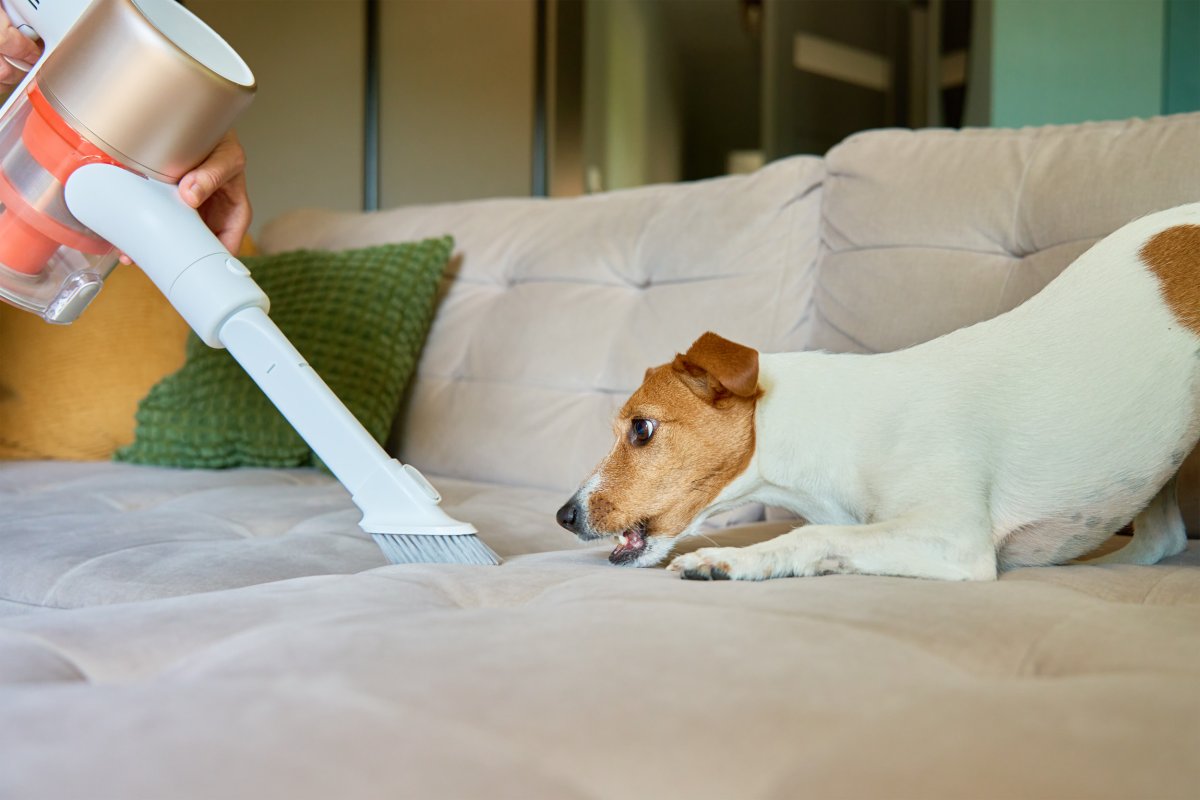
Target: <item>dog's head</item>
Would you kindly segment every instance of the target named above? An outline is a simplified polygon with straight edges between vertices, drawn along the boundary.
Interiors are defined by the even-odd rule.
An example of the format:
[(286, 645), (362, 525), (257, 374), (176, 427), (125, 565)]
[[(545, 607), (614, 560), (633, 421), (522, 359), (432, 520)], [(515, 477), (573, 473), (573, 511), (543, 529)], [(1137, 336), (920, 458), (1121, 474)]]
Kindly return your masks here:
[(709, 332), (700, 337), (684, 355), (677, 355), (673, 362), (647, 370), (643, 382), (621, 409), (614, 423), (616, 441), (610, 453), (557, 514), (558, 523), (586, 541), (611, 535), (618, 543), (609, 560), (618, 565), (649, 566), (660, 562), (670, 552), (674, 541), (749, 464), (755, 447), (755, 409), (758, 396), (758, 352)]

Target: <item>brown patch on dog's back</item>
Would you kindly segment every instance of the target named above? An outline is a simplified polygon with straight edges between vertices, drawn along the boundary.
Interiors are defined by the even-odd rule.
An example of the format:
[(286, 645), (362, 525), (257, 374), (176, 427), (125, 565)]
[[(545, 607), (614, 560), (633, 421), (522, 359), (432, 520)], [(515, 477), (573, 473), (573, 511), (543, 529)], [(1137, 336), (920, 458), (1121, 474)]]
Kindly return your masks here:
[(1194, 333), (1200, 336), (1200, 225), (1189, 224), (1171, 227), (1156, 234), (1145, 243), (1139, 253), (1141, 259), (1159, 279), (1164, 299), (1178, 321)]

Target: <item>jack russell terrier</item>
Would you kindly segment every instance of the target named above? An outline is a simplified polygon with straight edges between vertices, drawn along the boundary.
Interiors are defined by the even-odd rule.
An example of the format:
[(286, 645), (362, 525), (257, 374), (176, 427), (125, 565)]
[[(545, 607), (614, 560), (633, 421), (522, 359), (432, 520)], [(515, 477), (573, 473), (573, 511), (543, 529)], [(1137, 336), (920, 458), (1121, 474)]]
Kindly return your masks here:
[(651, 368), (615, 420), (616, 445), (557, 515), (558, 522), (584, 540), (616, 537), (611, 563), (646, 567), (663, 561), (679, 536), (693, 535), (710, 515), (753, 501), (792, 510), (809, 523), (776, 538), (746, 547), (710, 547), (677, 557), (668, 568), (698, 580), (749, 580), (842, 573), (992, 581), (1001, 569), (1059, 564), (1089, 553), (1133, 518), (1135, 535), (1123, 549), (1088, 563), (1152, 564), (1185, 549), (1186, 535), (1175, 491), (1175, 474), (1200, 435), (1200, 203), (1163, 211), (1132, 222), (1093, 246), (1041, 292), (1011, 312), (906, 350), (878, 355), (837, 355), (820, 352), (764, 354), (707, 332), (671, 363)]

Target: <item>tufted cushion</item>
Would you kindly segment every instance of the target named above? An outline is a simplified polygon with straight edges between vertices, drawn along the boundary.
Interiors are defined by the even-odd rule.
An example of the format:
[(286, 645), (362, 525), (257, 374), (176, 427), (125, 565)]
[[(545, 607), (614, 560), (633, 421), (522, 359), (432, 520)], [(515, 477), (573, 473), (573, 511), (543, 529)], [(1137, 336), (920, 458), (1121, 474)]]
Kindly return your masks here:
[[(877, 131), (855, 135), (829, 152), (822, 223), (823, 245), (814, 300), (812, 347), (838, 352), (881, 352), (905, 348), (1010, 310), (1039, 291), (1096, 241), (1141, 215), (1200, 199), (1200, 113), (1152, 119), (1011, 130), (923, 131)], [(1194, 451), (1181, 471), (1180, 502), (1191, 535), (1200, 535), (1200, 456)]]
[[(570, 541), (538, 507), (546, 493), (441, 482), (456, 512), (470, 515), (510, 559), (502, 566), (425, 565), (383, 566), (367, 540), (346, 533), (353, 513), (333, 481), (311, 471), (252, 470), (191, 473), (114, 464), (0, 464), (0, 503), (31, 523), (0, 561), (1, 587), (13, 600), (0, 605), (0, 797), (11, 798), (664, 798), (1194, 798), (1200, 781), (1200, 545), (1158, 567), (1079, 566), (1011, 571), (998, 582), (968, 584), (846, 575), (755, 583), (694, 583), (659, 570), (618, 569), (606, 564), (604, 546), (535, 551)], [(88, 559), (69, 561), (65, 547), (90, 536), (105, 544)], [(25, 576), (8, 556), (41, 549), (44, 567)], [(719, 534), (721, 543), (743, 544), (781, 529), (763, 525), (756, 531)], [(305, 561), (336, 573), (269, 582), (299, 572)], [(155, 599), (155, 589), (197, 592), (222, 585), (242, 588)], [(38, 602), (106, 605), (60, 610), (23, 605)], [(179, 558), (189, 551), (211, 555), (208, 565)], [(136, 562), (103, 556), (140, 550)], [(39, 560), (21, 557), (25, 573)]]
[(1141, 215), (1200, 199), (1200, 113), (1163, 118), (1011, 130), (874, 131), (853, 136), (829, 152), (822, 223), (823, 242), (811, 343), (814, 348), (840, 352), (884, 352), (910, 346), (1007, 311), (1032, 296), (1094, 242)]
[(677, 186), (654, 187), (562, 201), (508, 200), (407, 208), (371, 215), (306, 212), (290, 214), (265, 228), (259, 242), (266, 252), (302, 247), (333, 249), (451, 233), (461, 254), (422, 356), (405, 422), (402, 457), (433, 473), (505, 484), (572, 490), (611, 445), (610, 418), (649, 366), (667, 361), (708, 328), (765, 350), (800, 347), (806, 339), (822, 169), (819, 159), (804, 157), (779, 161), (756, 174)]
[[(387, 564), (379, 548), (357, 526), (360, 515), (344, 489), (330, 475), (309, 469), (184, 470), (114, 463), (0, 462), (0, 616), (37, 608), (70, 608), (140, 601), (271, 582), (299, 576), (358, 572)], [(476, 484), (434, 475), (447, 512), (476, 524), (490, 546), (506, 559), (530, 552), (579, 549), (580, 543), (554, 523), (553, 511), (562, 502), (558, 493)]]
[[(816, 797), (1192, 797), (1199, 782), (1200, 545), (1158, 567), (1080, 566), (1012, 571), (997, 582), (962, 584), (850, 575), (752, 584), (684, 582), (660, 570), (616, 570), (605, 562), (606, 545), (579, 547), (552, 522), (562, 492), (608, 443), (604, 417), (644, 368), (710, 326), (774, 350), (805, 344), (821, 167), (800, 158), (778, 163), (756, 176), (562, 202), (499, 201), (360, 215), (294, 214), (267, 229), (267, 246), (351, 247), (452, 230), (462, 246), (407, 423), (432, 426), (408, 447), (413, 457), (501, 481), (474, 483), (431, 472), (451, 512), (471, 521), (507, 560), (502, 566), (388, 565), (353, 524), (357, 516), (341, 486), (316, 472), (290, 470), (170, 471), (116, 464), (0, 463), (0, 797), (630, 797), (791, 797), (799, 787)], [(786, 529), (786, 523), (715, 534), (718, 544), (741, 544)], [(894, 305), (921, 299), (903, 290), (890, 298)]]

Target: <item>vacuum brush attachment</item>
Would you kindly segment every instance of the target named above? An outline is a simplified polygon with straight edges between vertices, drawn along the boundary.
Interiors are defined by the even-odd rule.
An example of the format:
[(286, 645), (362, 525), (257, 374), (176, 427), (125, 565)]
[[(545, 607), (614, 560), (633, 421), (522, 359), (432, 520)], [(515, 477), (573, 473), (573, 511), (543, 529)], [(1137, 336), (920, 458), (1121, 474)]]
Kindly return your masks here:
[(387, 455), (282, 334), (260, 306), (240, 309), (222, 324), (217, 337), (353, 496), (353, 500), (364, 514), (359, 526), (371, 535), (392, 563), (441, 562), (498, 565), (499, 558), (479, 539), (473, 526), (453, 519), (440, 509), (440, 494), (414, 466), (402, 464)]

